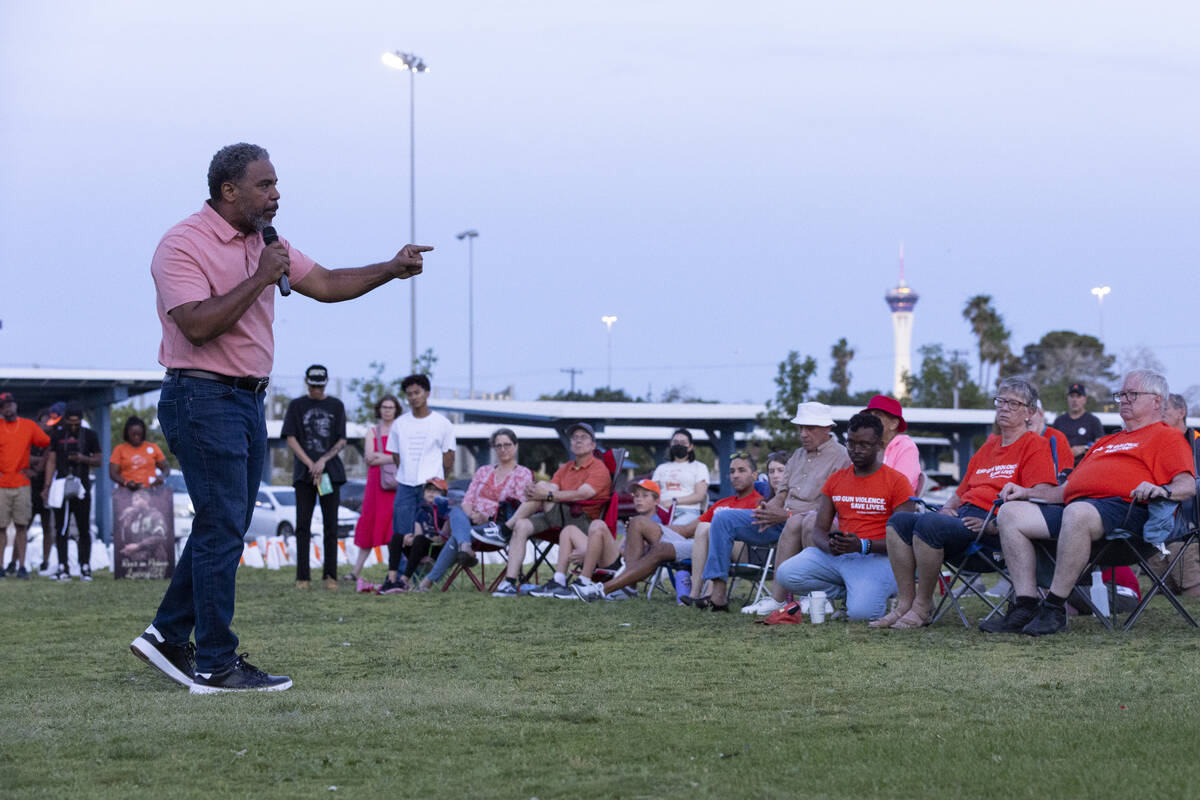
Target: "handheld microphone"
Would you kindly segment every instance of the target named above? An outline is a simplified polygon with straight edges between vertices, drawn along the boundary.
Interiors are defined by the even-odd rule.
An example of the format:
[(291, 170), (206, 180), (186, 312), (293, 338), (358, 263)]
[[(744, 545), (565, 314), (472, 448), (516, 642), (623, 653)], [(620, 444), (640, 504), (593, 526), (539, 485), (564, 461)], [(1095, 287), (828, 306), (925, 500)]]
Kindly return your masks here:
[[(265, 226), (261, 232), (263, 240), (265, 246), (269, 246), (278, 240), (278, 234), (272, 226)], [(281, 275), (277, 283), (281, 296), (288, 296), (291, 292), (290, 285), (287, 274)]]

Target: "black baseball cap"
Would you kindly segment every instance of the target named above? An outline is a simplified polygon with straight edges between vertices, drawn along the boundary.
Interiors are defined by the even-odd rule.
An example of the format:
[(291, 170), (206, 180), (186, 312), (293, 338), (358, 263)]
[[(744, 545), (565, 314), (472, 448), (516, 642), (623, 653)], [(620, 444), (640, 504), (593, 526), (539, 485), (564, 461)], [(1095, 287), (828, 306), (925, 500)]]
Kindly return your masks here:
[(1082, 383), (1077, 382), (1070, 385), (1067, 394), (1078, 394), (1083, 396), (1087, 395), (1085, 387)]
[(327, 384), (328, 379), (328, 375), (326, 367), (315, 363), (306, 369), (305, 378), (307, 384), (315, 386), (323, 386)]

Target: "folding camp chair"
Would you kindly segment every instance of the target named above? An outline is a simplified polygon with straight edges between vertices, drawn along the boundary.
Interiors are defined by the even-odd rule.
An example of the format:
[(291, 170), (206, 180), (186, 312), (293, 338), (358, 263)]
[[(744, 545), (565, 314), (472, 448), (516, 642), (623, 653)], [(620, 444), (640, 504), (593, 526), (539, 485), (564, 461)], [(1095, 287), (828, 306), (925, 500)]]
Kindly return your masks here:
[(970, 624), (960, 602), (965, 596), (973, 595), (983, 601), (989, 610), (983, 619), (987, 619), (1001, 611), (1001, 605), (983, 592), (978, 585), (978, 579), (984, 574), (995, 573), (1008, 580), (1002, 551), (988, 546), (981, 541), (984, 529), (990, 523), (1003, 501), (998, 498), (988, 511), (980, 530), (970, 545), (961, 553), (943, 559), (943, 572), (938, 578), (943, 593), (931, 619), (931, 624), (939, 620), (949, 609), (953, 608), (963, 625), (969, 628)]
[[(1123, 525), (1093, 543), (1088, 562), (1081, 575), (1087, 575), (1096, 570), (1125, 566), (1139, 566), (1142, 574), (1150, 579), (1152, 586), (1143, 595), (1141, 600), (1120, 625), (1123, 631), (1128, 631), (1138, 620), (1151, 600), (1160, 593), (1166, 598), (1180, 615), (1193, 627), (1200, 627), (1179, 601), (1166, 582), (1150, 565), (1150, 558), (1165, 558), (1169, 563), (1163, 575), (1169, 574), (1189, 547), (1200, 541), (1196, 520), (1191, 520), (1182, 539), (1184, 545), (1174, 557), (1170, 557), (1165, 545), (1158, 545), (1147, 542), (1140, 533), (1129, 530)], [(1108, 583), (1108, 615), (1096, 607), (1087, 591), (1075, 590), (1071, 596), (1072, 604), (1081, 605), (1095, 616), (1109, 630), (1115, 629), (1119, 621), (1116, 606), (1116, 584)], [(1038, 556), (1052, 568), (1056, 561), (1056, 547), (1052, 547), (1053, 542), (1038, 542), (1034, 543)]]

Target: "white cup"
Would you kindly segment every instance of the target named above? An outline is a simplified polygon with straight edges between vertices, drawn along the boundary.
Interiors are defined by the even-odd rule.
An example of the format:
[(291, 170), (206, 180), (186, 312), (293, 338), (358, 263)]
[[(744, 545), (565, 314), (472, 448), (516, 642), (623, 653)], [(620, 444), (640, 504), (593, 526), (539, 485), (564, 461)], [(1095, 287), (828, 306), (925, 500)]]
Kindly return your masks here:
[(822, 624), (825, 620), (826, 601), (827, 600), (825, 591), (813, 591), (810, 596), (810, 618), (812, 623), (817, 624)]

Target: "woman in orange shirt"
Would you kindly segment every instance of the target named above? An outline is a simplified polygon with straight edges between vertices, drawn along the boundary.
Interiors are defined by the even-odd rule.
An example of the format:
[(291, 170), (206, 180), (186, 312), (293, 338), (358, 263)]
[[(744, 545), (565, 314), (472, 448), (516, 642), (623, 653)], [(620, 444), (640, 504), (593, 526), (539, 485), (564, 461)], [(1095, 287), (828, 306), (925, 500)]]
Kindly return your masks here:
[(146, 427), (144, 421), (136, 416), (132, 416), (126, 421), (123, 431), (123, 442), (113, 448), (110, 459), (109, 470), (110, 477), (116, 484), (131, 490), (135, 490), (149, 486), (160, 480), (158, 472), (165, 476), (170, 469), (164, 453), (155, 444), (145, 441)]

